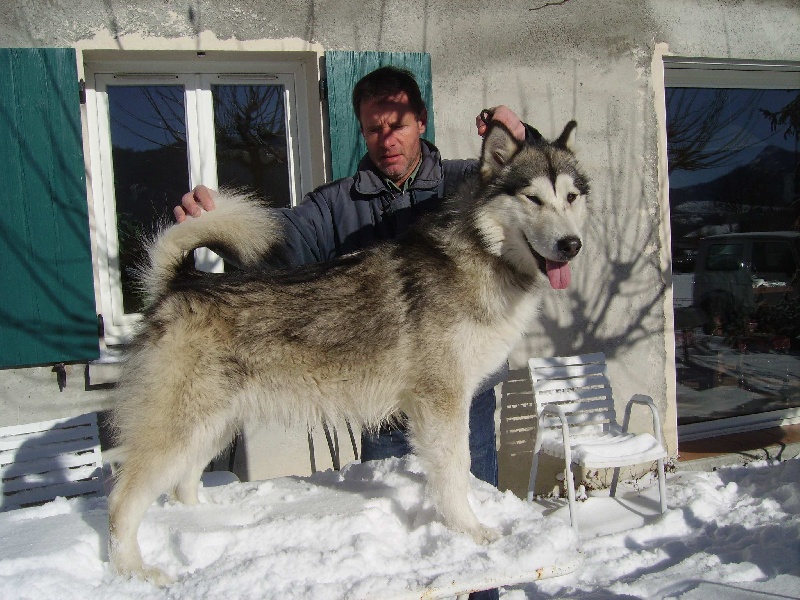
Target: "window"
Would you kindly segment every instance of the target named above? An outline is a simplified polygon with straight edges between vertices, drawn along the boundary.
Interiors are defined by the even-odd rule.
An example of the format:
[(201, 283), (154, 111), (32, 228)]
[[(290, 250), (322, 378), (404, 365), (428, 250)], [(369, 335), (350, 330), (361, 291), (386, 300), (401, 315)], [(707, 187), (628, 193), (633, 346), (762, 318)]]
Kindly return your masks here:
[[(293, 206), (310, 188), (308, 127), (300, 116), (308, 114), (300, 63), (269, 63), (252, 59), (246, 63), (206, 62), (194, 53), (187, 61), (100, 61), (87, 63), (87, 106), (89, 118), (93, 193), (95, 206), (101, 305), (107, 343), (125, 343), (143, 305), (135, 284), (135, 272), (143, 257), (142, 241), (160, 225), (173, 221), (172, 210), (183, 194), (199, 183), (212, 187), (244, 188), (255, 193), (274, 206)], [(218, 271), (224, 269), (221, 259), (205, 249), (197, 251), (195, 259), (199, 269)]]
[(800, 283), (797, 270), (800, 235), (800, 64), (786, 64), (666, 58), (665, 63), (666, 107), (675, 310), (678, 425), (682, 439), (702, 436), (728, 427), (742, 429), (771, 425), (800, 415)]
[(763, 283), (773, 282), (779, 285), (789, 285), (797, 272), (797, 265), (791, 242), (785, 241), (760, 241), (753, 244), (752, 266), (754, 277), (759, 278)]
[(743, 249), (742, 244), (728, 243), (714, 244), (709, 246), (705, 268), (709, 271), (735, 271), (743, 267)]

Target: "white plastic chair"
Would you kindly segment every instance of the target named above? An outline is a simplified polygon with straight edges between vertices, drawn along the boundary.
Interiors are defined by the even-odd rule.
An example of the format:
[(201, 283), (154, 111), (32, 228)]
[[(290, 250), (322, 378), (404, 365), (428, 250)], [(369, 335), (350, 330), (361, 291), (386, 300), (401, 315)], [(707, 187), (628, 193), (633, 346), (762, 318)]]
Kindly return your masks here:
[(79, 417), (0, 428), (0, 511), (46, 502), (58, 497), (95, 496), (104, 494), (102, 470), (102, 461), (96, 413), (88, 413)]
[[(607, 377), (605, 357), (603, 352), (569, 357), (533, 358), (528, 360), (538, 421), (527, 499), (532, 502), (540, 452), (564, 459), (571, 524), (577, 533), (578, 527), (575, 503), (575, 492), (571, 465), (575, 464), (589, 469), (615, 468), (610, 493), (615, 497), (620, 467), (657, 461), (661, 513), (667, 509), (664, 464), (664, 459), (667, 455), (663, 441), (661, 425), (657, 410), (651, 398), (641, 394), (634, 395), (626, 407), (624, 423), (620, 426), (616, 417), (611, 387)], [(647, 433), (634, 434), (627, 431), (632, 404), (648, 405), (652, 412), (654, 435)]]

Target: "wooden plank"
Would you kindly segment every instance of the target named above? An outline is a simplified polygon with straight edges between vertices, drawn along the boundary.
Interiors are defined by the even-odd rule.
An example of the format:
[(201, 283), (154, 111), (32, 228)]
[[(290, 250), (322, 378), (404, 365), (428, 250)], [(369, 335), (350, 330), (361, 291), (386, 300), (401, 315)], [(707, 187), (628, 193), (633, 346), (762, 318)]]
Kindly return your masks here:
[(605, 363), (605, 354), (600, 352), (583, 355), (578, 355), (562, 357), (548, 357), (550, 358), (536, 357), (532, 358), (528, 361), (530, 368), (535, 368), (551, 366), (578, 365), (594, 363)]
[(541, 411), (545, 406), (554, 405), (568, 405), (581, 404), (581, 407), (571, 407), (577, 410), (595, 410), (604, 409), (613, 410), (613, 402), (609, 394), (596, 395), (598, 394), (582, 393), (586, 390), (566, 390), (564, 391), (556, 391), (545, 394), (541, 394), (537, 396), (537, 412)]
[(16, 449), (24, 447), (41, 447), (45, 452), (48, 446), (57, 446), (58, 443), (85, 440), (89, 443), (98, 441), (98, 437), (96, 429), (92, 430), (90, 426), (83, 426), (67, 429), (56, 429), (49, 431), (16, 436), (4, 439), (0, 439), (0, 451), (4, 451)]
[[(614, 421), (610, 421), (607, 413), (585, 413), (573, 414), (567, 415), (567, 422), (571, 432), (573, 432), (573, 428), (585, 427), (600, 428), (596, 431), (604, 431)], [(561, 428), (561, 420), (557, 417), (553, 417), (547, 416), (542, 420), (544, 428)], [(575, 429), (574, 433), (578, 434), (579, 430)], [(584, 429), (583, 434), (588, 432)]]
[(101, 468), (96, 465), (91, 465), (74, 468), (63, 468), (56, 471), (31, 475), (26, 475), (18, 478), (10, 479), (3, 481), (3, 493), (6, 495), (24, 490), (51, 487), (58, 485), (72, 483), (100, 477)]
[(60, 419), (2, 427), (0, 430), (0, 439), (17, 435), (23, 435), (31, 433), (49, 431), (55, 429), (60, 429), (85, 425), (94, 426), (96, 429), (97, 421), (96, 413), (87, 413), (79, 416), (66, 419)]
[(71, 482), (63, 484), (51, 486), (46, 488), (39, 488), (16, 493), (2, 498), (2, 506), (0, 506), (0, 511), (3, 511), (28, 505), (46, 502), (54, 499), (58, 497), (97, 496), (102, 494), (102, 482), (98, 479), (80, 482)]
[(99, 433), (96, 413), (88, 413), (77, 417), (11, 426), (0, 428), (0, 465), (16, 461), (33, 460), (46, 456), (52, 456), (62, 453), (76, 452), (99, 447)]
[(13, 477), (18, 477), (22, 474), (39, 474), (61, 469), (68, 469), (84, 465), (101, 466), (102, 462), (101, 454), (99, 448), (95, 448), (90, 451), (70, 454), (62, 454), (24, 462), (19, 461), (15, 462), (7, 463), (0, 468), (0, 479), (4, 480)]
[(502, 407), (503, 420), (528, 419), (534, 422), (537, 419), (535, 407), (532, 405), (508, 405)]
[[(556, 404), (566, 413), (571, 414), (584, 412), (593, 413), (598, 413), (613, 414), (614, 405), (612, 399), (603, 399), (603, 400), (584, 402), (580, 401), (574, 402), (561, 402)], [(548, 403), (548, 406), (552, 406), (557, 403)]]
[(504, 395), (509, 395), (516, 394), (523, 395), (525, 394), (530, 395), (532, 391), (531, 379), (527, 378), (522, 380), (508, 380), (503, 383), (502, 391)]
[(56, 446), (49, 448), (43, 448), (36, 446), (23, 447), (15, 451), (11, 451), (0, 453), (0, 464), (22, 463), (60, 454), (87, 451), (99, 446), (95, 441), (81, 440), (65, 441), (57, 445), (57, 452), (53, 452)]
[(534, 391), (537, 393), (544, 391), (583, 388), (604, 389), (610, 393), (610, 386), (607, 379), (601, 376), (594, 376), (592, 377), (577, 377), (566, 379), (556, 379), (552, 380), (548, 379), (536, 381), (534, 383)]
[(531, 368), (531, 377), (534, 383), (539, 380), (546, 379), (559, 380), (567, 378), (600, 376), (605, 377), (606, 371), (606, 364), (602, 364), (544, 367), (535, 369)]

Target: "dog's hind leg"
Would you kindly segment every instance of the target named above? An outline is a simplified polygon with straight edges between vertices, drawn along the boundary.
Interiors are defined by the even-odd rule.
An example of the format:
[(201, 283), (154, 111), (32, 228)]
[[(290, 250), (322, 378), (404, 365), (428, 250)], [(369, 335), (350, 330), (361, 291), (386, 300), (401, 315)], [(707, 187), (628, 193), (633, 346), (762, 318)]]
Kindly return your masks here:
[(208, 462), (197, 461), (195, 464), (189, 466), (183, 474), (180, 480), (173, 490), (173, 495), (175, 499), (184, 504), (191, 505), (199, 504), (198, 491), (199, 485), (204, 469)]
[(152, 459), (144, 460), (132, 453), (119, 470), (117, 479), (109, 496), (109, 553), (112, 564), (117, 572), (123, 575), (136, 576), (149, 580), (158, 585), (165, 585), (172, 580), (167, 575), (158, 569), (144, 566), (137, 538), (139, 526), (147, 509), (165, 489), (165, 481), (175, 476), (174, 465)]
[(158, 450), (142, 446), (129, 448), (128, 455), (118, 474), (117, 480), (109, 497), (109, 552), (113, 566), (121, 574), (139, 576), (161, 586), (171, 582), (171, 578), (157, 568), (144, 566), (137, 538), (138, 530), (146, 510), (162, 492), (175, 491), (179, 501), (196, 504), (200, 476), (205, 466), (219, 451), (222, 441), (233, 430), (221, 413), (215, 418), (208, 418), (202, 427), (198, 424), (185, 421), (169, 431), (160, 432), (161, 439), (168, 440)]
[(483, 543), (497, 539), (500, 535), (497, 531), (481, 525), (469, 504), (470, 479), (469, 426), (469, 399), (449, 402), (442, 398), (437, 398), (409, 411), (412, 447), (423, 464), (427, 475), (428, 491), (448, 527), (470, 534), (476, 542)]
[(199, 448), (189, 458), (188, 463), (173, 493), (177, 500), (185, 504), (193, 505), (198, 503), (198, 490), (202, 474), (209, 463), (229, 443), (233, 436), (234, 428), (230, 427), (220, 436), (209, 435), (217, 438), (211, 441), (204, 440), (199, 444)]

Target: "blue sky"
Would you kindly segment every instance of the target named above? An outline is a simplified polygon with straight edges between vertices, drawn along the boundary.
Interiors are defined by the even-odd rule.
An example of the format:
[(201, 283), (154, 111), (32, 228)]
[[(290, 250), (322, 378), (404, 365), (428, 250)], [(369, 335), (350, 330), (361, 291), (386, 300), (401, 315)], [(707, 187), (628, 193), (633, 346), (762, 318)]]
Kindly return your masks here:
[[(714, 168), (697, 171), (688, 171), (676, 170), (670, 176), (670, 187), (678, 188), (713, 180), (739, 166), (749, 163), (769, 145), (797, 151), (797, 141), (794, 137), (784, 138), (782, 129), (772, 133), (769, 120), (760, 113), (759, 108), (777, 112), (798, 94), (798, 90), (761, 90), (753, 110), (737, 115), (745, 104), (752, 102), (755, 90), (743, 89), (731, 89), (723, 116), (728, 115), (729, 121), (720, 131), (719, 138), (723, 139), (744, 127), (750, 127), (747, 136), (751, 141), (749, 146), (744, 148), (724, 165)], [(709, 88), (667, 88), (667, 121), (671, 119), (669, 101), (672, 94), (697, 94), (695, 101), (698, 106), (708, 102), (718, 90)]]

